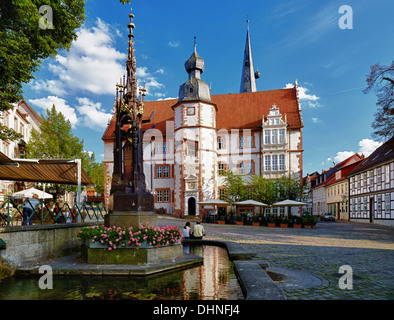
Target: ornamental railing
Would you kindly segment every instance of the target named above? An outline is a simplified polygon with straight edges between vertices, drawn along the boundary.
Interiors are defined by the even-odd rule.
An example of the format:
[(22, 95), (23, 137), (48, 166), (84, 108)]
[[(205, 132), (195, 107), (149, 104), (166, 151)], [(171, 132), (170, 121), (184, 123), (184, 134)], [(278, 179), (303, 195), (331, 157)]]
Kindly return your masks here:
[[(0, 205), (0, 227), (24, 225), (38, 225), (47, 224), (66, 223), (89, 222), (100, 222), (104, 220), (104, 216), (108, 213), (106, 209), (102, 204), (92, 204), (84, 203), (79, 206), (76, 204), (70, 205), (66, 202), (57, 202), (40, 200), (38, 206), (30, 199), (22, 200), (10, 198), (6, 198)], [(33, 208), (30, 212), (24, 211), (25, 206)]]

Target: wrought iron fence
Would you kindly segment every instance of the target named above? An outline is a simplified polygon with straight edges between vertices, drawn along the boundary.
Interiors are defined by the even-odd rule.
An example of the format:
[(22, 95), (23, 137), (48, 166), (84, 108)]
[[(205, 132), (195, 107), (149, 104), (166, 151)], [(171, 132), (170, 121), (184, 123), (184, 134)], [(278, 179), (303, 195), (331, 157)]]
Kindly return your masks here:
[[(71, 206), (66, 202), (56, 202), (39, 200), (39, 204), (37, 206), (30, 198), (23, 201), (18, 199), (8, 198), (0, 204), (0, 227), (19, 225), (66, 223), (103, 221), (107, 211), (105, 207), (101, 204), (95, 205), (84, 203), (79, 206), (75, 204)], [(31, 210), (26, 209), (26, 207), (31, 208)]]

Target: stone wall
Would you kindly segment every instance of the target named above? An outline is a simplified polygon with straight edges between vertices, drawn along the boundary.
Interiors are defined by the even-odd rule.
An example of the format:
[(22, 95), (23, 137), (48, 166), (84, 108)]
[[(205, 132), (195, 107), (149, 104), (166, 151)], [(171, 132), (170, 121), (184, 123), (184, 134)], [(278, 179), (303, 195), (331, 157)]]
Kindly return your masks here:
[(74, 223), (72, 224), (38, 225), (26, 226), (15, 226), (0, 228), (0, 238), (4, 240), (6, 244), (6, 249), (0, 250), (0, 263), (8, 266), (12, 269), (41, 262), (79, 250), (80, 246), (78, 235), (80, 229), (94, 223)]

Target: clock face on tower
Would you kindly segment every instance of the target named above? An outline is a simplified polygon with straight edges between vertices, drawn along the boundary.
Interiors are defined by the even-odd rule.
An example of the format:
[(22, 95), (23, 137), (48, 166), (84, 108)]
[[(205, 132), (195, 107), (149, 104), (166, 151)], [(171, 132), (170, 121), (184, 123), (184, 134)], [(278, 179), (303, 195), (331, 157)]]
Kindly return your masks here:
[(195, 107), (188, 107), (187, 110), (187, 115), (195, 115)]

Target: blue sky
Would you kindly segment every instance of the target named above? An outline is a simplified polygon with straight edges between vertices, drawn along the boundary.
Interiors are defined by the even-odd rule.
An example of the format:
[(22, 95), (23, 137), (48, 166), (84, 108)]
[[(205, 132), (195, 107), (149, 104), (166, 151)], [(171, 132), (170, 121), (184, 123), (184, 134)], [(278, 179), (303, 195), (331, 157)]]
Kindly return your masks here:
[[(135, 28), (135, 51), (139, 83), (145, 81), (148, 91), (147, 100), (177, 98), (179, 86), (188, 79), (183, 63), (191, 56), (195, 35), (197, 39), (197, 51), (205, 61), (205, 71), (202, 76), (203, 80), (212, 86), (212, 94), (239, 93), (243, 55), (246, 33), (246, 20), (250, 19), (250, 30), (254, 67), (260, 71), (262, 77), (257, 80), (257, 91), (283, 88), (298, 79), (304, 125), (303, 137), (304, 153), (304, 174), (329, 168), (333, 161), (339, 161), (355, 152), (363, 152), (368, 155), (379, 144), (371, 138), (371, 124), (376, 108), (376, 96), (373, 92), (366, 95), (362, 92), (372, 65), (378, 63), (389, 65), (393, 59), (394, 43), (392, 36), (394, 4), (393, 0), (323, 1), (308, 0), (248, 1), (214, 1), (200, 0), (197, 4), (179, 0), (161, 0), (135, 1), (125, 6), (116, 0), (86, 0), (86, 22), (78, 32), (79, 37), (70, 50), (60, 52), (57, 58), (45, 60), (40, 70), (34, 74), (36, 79), (23, 86), (25, 99), (40, 114), (45, 114), (45, 110), (54, 104), (71, 121), (75, 135), (83, 139), (86, 150), (94, 152), (98, 161), (103, 161), (103, 145), (101, 138), (110, 117), (115, 95), (115, 84), (125, 72), (129, 11), (133, 8)], [(337, 12), (342, 5), (351, 6), (353, 15), (353, 29), (340, 29), (338, 21), (345, 14)]]

